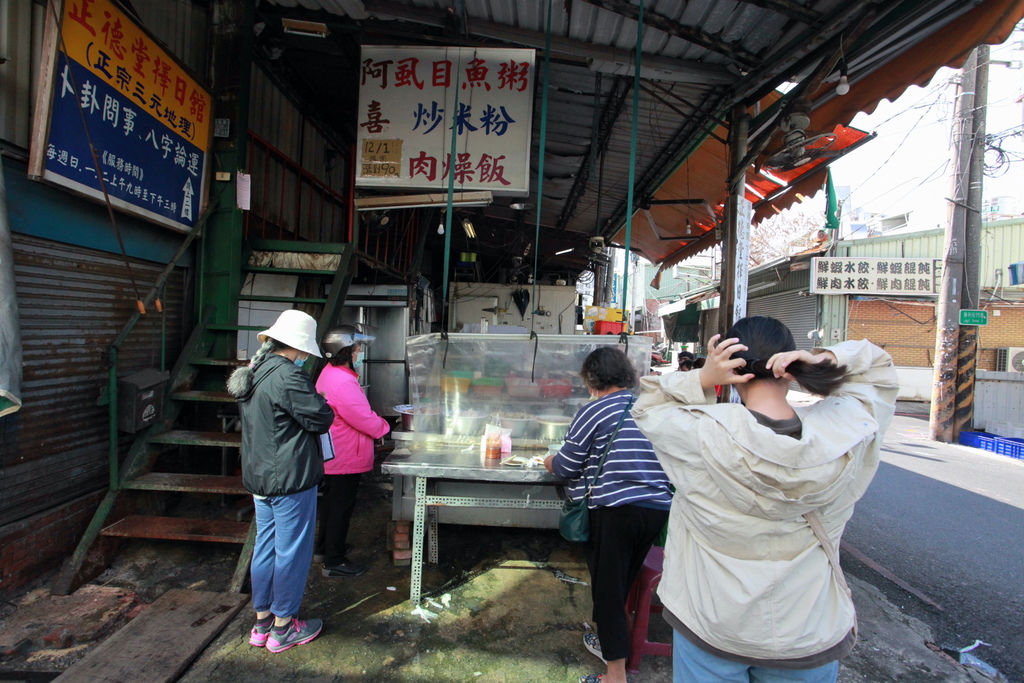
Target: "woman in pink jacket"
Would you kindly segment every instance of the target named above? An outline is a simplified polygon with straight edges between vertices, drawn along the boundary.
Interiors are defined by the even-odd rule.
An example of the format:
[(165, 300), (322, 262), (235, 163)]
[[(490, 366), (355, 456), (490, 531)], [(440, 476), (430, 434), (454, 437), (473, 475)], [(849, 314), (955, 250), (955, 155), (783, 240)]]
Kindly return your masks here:
[(372, 470), (374, 462), (374, 441), (389, 432), (389, 423), (372, 411), (359, 383), (359, 376), (355, 369), (362, 363), (365, 346), (372, 342), (373, 336), (366, 334), (360, 326), (344, 325), (329, 331), (321, 342), (324, 357), (330, 361), (320, 375), (316, 385), (317, 391), (325, 397), (335, 416), (329, 431), (336, 456), (324, 463), (325, 478), (322, 485), (321, 514), (315, 549), (315, 558), (323, 562), (322, 573), (323, 577), (355, 577), (365, 572), (367, 566), (350, 561), (346, 555), (350, 546), (346, 542), (361, 473)]

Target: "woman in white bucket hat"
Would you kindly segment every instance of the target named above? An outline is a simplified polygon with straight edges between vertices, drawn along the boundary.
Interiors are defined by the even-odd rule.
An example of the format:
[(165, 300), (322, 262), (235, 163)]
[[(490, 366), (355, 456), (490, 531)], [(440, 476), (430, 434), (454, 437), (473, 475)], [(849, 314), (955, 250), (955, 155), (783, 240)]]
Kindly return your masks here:
[(323, 628), (321, 619), (298, 620), (296, 616), (303, 597), (308, 570), (312, 558), (316, 521), (317, 488), (325, 473), (319, 435), (328, 431), (335, 415), (324, 398), (317, 393), (309, 376), (300, 369), (309, 356), (321, 357), (316, 341), (316, 320), (299, 310), (283, 311), (273, 326), (257, 335), (262, 345), (249, 364), (234, 371), (228, 381), (227, 390), (238, 400), (242, 429), (241, 450), (243, 485), (254, 497), (257, 531), (251, 570), (253, 604), (257, 620), (248, 642), (276, 653), (314, 640)]

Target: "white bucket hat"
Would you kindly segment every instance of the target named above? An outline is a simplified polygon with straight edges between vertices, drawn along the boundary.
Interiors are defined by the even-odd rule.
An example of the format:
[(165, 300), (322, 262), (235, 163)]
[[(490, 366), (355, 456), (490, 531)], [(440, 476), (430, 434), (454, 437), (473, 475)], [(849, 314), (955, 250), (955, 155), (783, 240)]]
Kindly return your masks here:
[(316, 342), (316, 332), (317, 324), (316, 320), (304, 312), (292, 309), (282, 312), (271, 328), (259, 333), (257, 336), (260, 342), (265, 342), (268, 337), (293, 348), (319, 358), (322, 357), (321, 353)]

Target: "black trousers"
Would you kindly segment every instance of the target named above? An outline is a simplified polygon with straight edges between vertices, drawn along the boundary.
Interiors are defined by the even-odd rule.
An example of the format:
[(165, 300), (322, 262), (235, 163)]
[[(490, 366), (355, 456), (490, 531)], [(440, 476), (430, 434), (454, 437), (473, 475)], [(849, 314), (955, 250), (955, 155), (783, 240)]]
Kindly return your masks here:
[(625, 607), (630, 589), (653, 543), (658, 537), (668, 520), (668, 511), (629, 505), (617, 507), (601, 507), (590, 510), (591, 540), (585, 544), (586, 559), (590, 573), (593, 610), (592, 618), (596, 624), (603, 656), (606, 661), (626, 658), (630, 653), (630, 632)]
[(353, 474), (326, 475), (321, 486), (320, 519), (314, 552), (325, 556), (325, 566), (335, 566), (347, 561), (345, 550), (350, 523), (354, 511), (360, 477), (360, 473)]

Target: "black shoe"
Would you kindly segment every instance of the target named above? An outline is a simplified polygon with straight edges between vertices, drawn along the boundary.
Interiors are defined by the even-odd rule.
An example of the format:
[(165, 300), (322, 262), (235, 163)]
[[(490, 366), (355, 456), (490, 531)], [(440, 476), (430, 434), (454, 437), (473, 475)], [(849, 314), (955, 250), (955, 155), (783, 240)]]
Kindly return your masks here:
[(350, 561), (346, 561), (337, 565), (329, 567), (324, 565), (321, 572), (323, 577), (355, 577), (363, 574), (366, 570), (366, 566), (361, 564), (354, 563)]
[[(320, 553), (315, 552), (313, 556), (313, 564), (323, 564), (326, 558), (326, 554)], [(354, 548), (350, 543), (346, 543), (344, 549), (345, 554), (352, 552)]]

